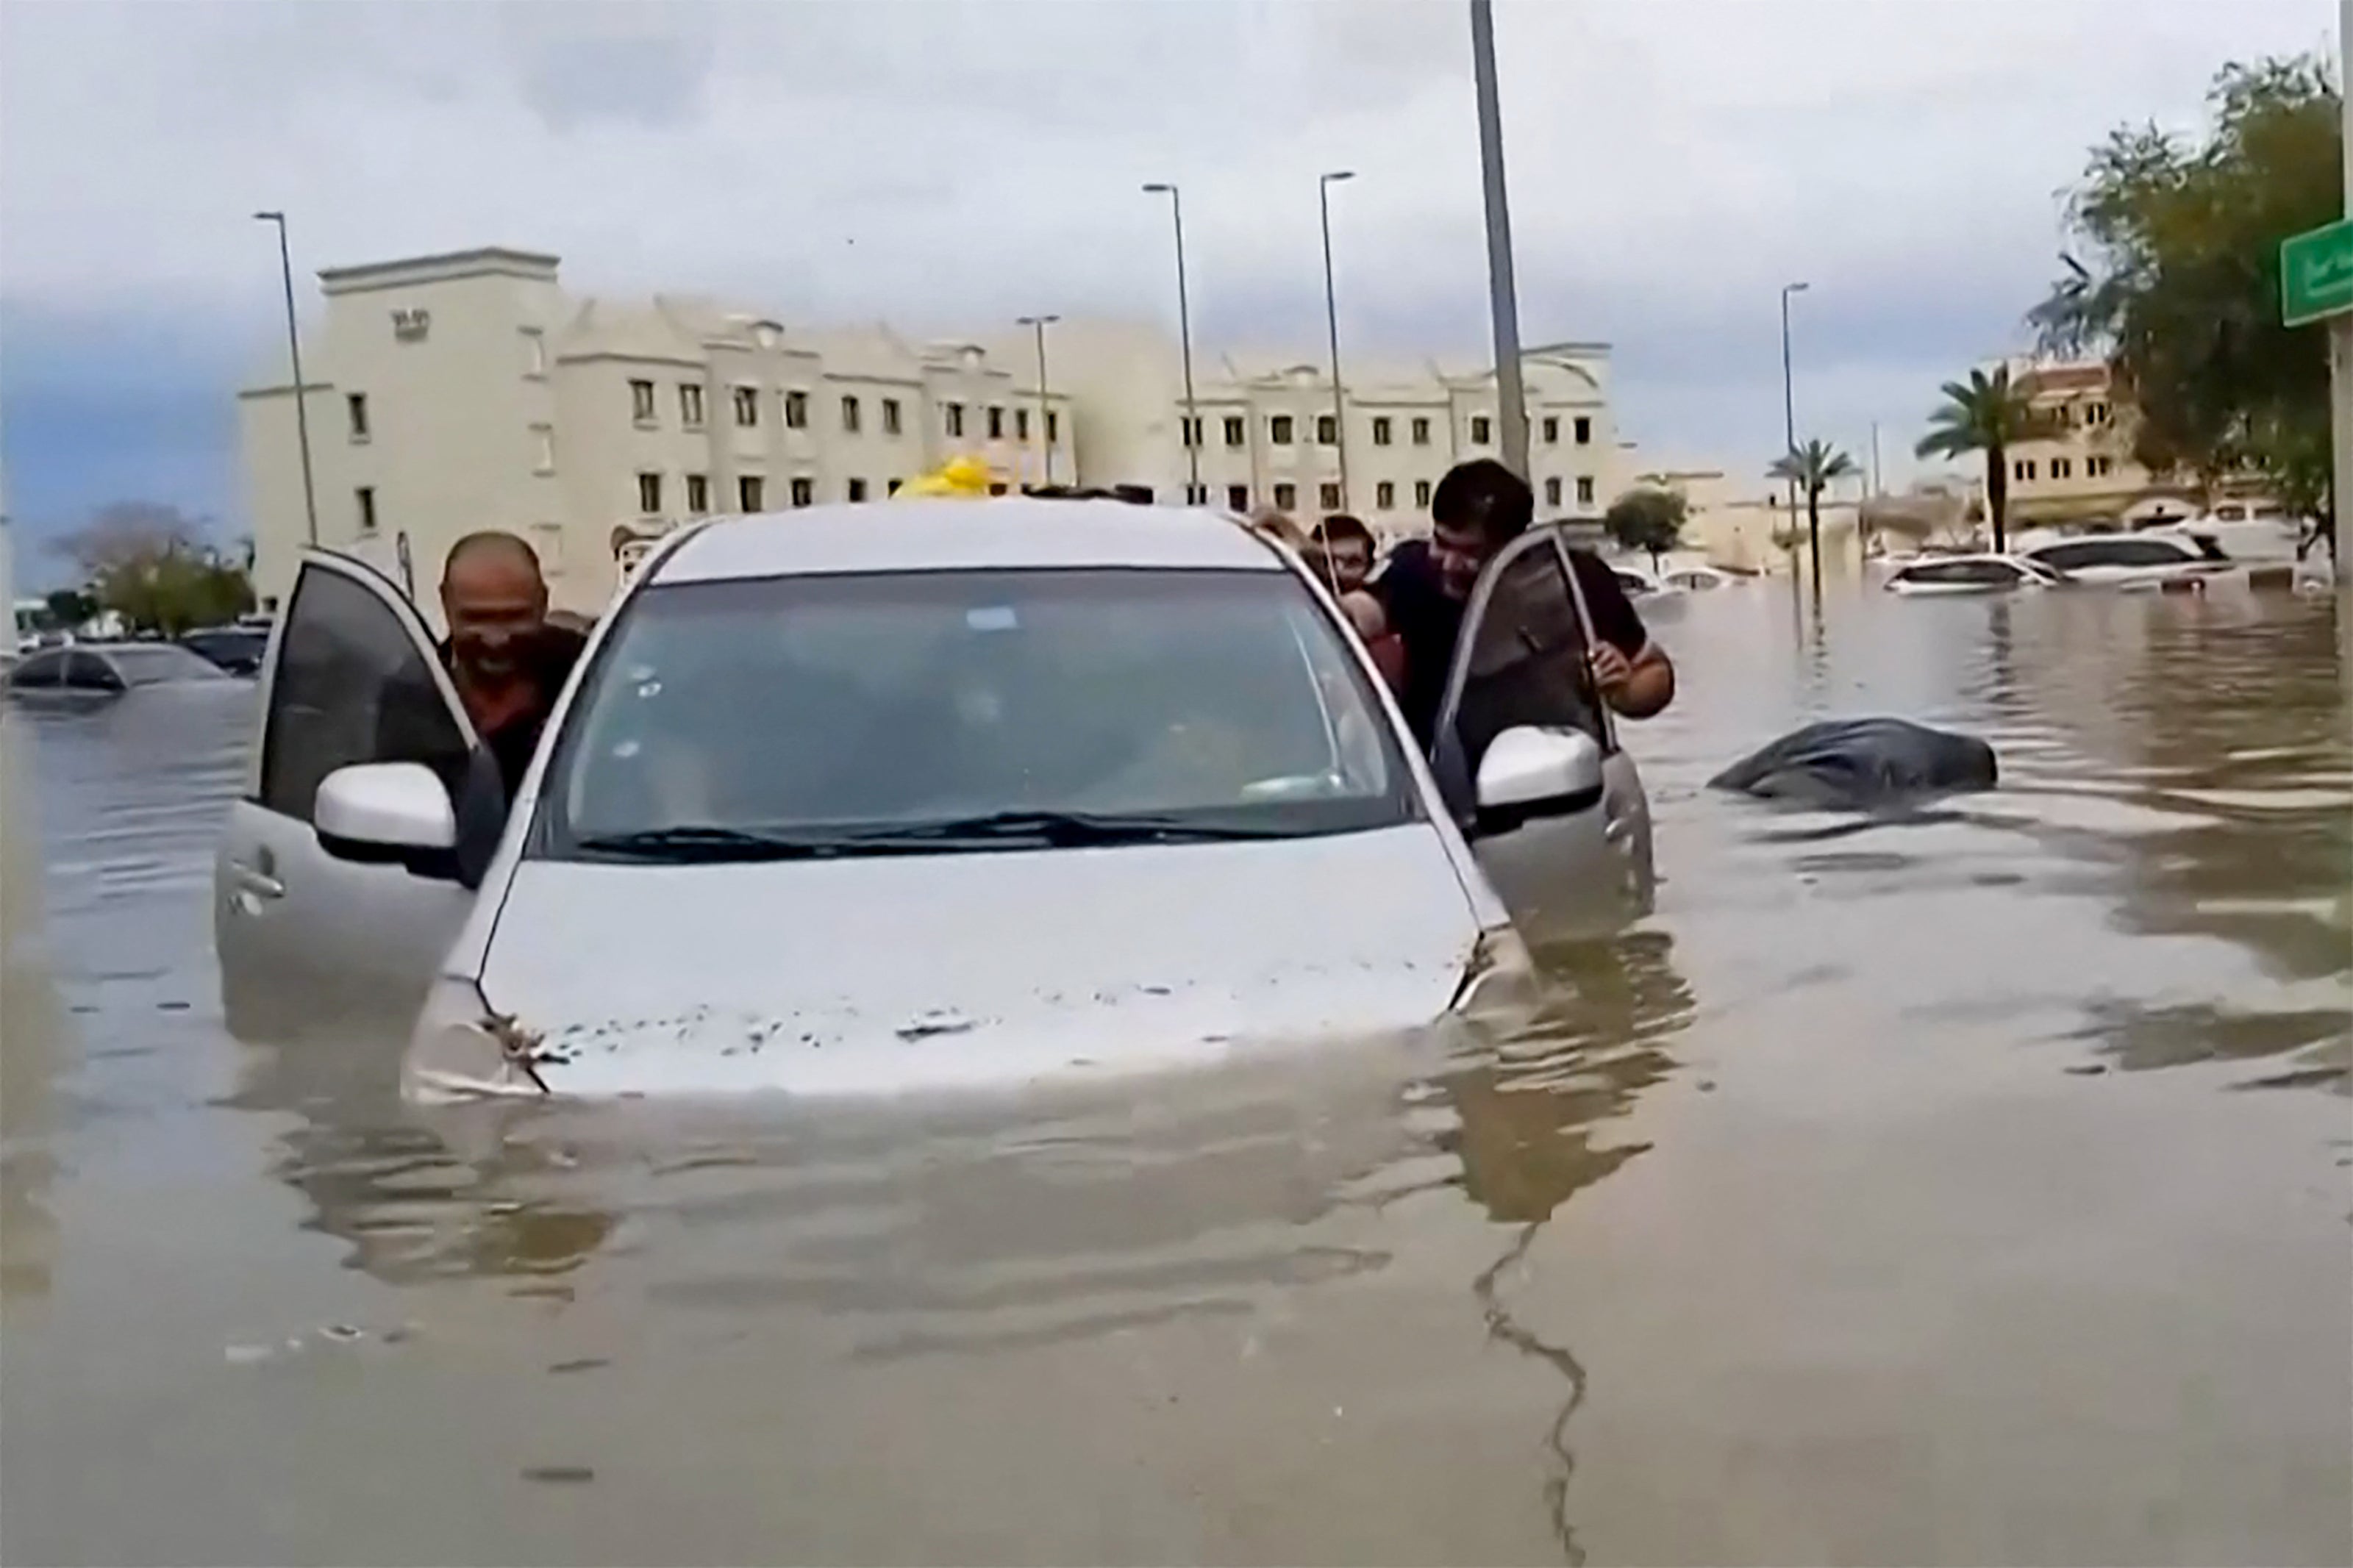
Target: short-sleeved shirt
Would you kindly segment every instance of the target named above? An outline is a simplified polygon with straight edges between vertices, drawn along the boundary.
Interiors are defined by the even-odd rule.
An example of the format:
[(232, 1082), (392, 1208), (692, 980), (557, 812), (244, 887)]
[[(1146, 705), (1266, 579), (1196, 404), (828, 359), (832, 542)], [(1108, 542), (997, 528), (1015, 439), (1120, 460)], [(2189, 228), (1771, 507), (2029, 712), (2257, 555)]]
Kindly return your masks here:
[[(1447, 594), (1426, 541), (1415, 540), (1399, 546), (1370, 587), (1405, 646), (1405, 682), (1399, 703), (1417, 738), (1428, 746), (1442, 699), (1466, 605)], [(1567, 553), (1592, 622), (1593, 634), (1633, 658), (1648, 642), (1647, 630), (1612, 571), (1590, 552), (1571, 548)]]

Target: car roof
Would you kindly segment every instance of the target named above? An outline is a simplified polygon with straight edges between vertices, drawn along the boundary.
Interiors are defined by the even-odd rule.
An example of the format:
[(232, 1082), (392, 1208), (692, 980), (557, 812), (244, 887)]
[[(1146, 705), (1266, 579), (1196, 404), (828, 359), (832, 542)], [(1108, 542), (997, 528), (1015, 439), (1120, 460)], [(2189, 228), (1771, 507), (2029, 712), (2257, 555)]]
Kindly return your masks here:
[(1156, 506), (1109, 500), (1006, 497), (985, 500), (947, 499), (836, 504), (722, 520), (703, 526), (655, 563), (649, 581), (664, 584), (776, 576), (927, 571), (1059, 568), (1285, 570), (1281, 555), (1229, 514), (1207, 509)]

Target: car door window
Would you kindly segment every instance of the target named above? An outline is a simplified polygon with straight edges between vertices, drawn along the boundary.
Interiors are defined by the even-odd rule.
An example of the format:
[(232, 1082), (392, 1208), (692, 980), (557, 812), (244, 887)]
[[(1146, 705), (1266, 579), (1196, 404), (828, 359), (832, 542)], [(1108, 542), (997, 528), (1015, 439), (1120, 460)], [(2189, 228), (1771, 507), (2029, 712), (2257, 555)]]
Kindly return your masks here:
[(66, 656), (60, 653), (47, 653), (26, 659), (10, 672), (8, 683), (13, 689), (45, 690), (57, 689), (62, 684)]
[(389, 604), (351, 575), (314, 564), (306, 565), (288, 612), (266, 714), (258, 802), (266, 808), (308, 824), (320, 782), (338, 768), (368, 763), (413, 761), (431, 768), (456, 797), (466, 771), (470, 743), (416, 635)]
[(1565, 548), (1548, 529), (1524, 535), (1486, 567), (1468, 603), (1447, 692), (1440, 707), (1431, 760), (1451, 807), (1461, 813), (1471, 806), (1471, 786), (1488, 745), (1505, 730), (1522, 725), (1582, 729), (1609, 751), (1615, 737), (1591, 686), (1588, 628)]
[(77, 690), (97, 692), (121, 691), (124, 688), (124, 682), (103, 658), (84, 652), (76, 652), (68, 656), (65, 665), (63, 685)]

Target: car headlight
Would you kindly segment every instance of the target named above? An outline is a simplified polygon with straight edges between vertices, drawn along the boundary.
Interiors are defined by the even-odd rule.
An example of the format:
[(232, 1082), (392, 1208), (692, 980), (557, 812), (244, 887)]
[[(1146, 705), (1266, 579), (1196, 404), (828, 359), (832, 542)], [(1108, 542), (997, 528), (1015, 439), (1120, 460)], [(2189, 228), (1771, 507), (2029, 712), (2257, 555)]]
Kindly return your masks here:
[(408, 1099), (429, 1102), (491, 1095), (541, 1096), (550, 1092), (540, 1074), (536, 1037), (514, 1018), (493, 1011), (473, 981), (448, 975), (435, 982), (420, 1015), (402, 1066), (402, 1090)]

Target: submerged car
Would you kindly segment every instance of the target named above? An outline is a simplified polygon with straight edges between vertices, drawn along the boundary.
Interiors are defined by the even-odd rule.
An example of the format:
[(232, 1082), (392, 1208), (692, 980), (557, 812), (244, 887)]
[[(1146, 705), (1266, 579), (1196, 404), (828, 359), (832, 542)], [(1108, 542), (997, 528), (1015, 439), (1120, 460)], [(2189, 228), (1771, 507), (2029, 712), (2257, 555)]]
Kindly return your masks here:
[(1651, 887), (1649, 812), (1635, 769), (1589, 689), (1587, 627), (1556, 530), (1531, 530), (1490, 565), (1472, 593), (1432, 749), (1424, 756), (1328, 594), (1289, 555), (1216, 513), (1105, 501), (1026, 499), (807, 509), (683, 529), (649, 554), (597, 626), (482, 867), (466, 863), (482, 811), (472, 735), (414, 608), (368, 566), (322, 552), (306, 554), (264, 678), (263, 737), (217, 858), (216, 939), (231, 1018), (271, 997), (363, 999), (417, 1017), (405, 1070), (411, 1092), (852, 1091), (991, 1081), (1215, 1057), (1241, 1042), (1423, 1026), (1460, 1007), (1525, 926), (1577, 918), (1604, 894), (1646, 908)]
[(102, 701), (135, 689), (190, 682), (219, 681), (228, 679), (217, 666), (187, 649), (167, 643), (78, 644), (34, 654), (13, 666), (6, 674), (7, 689), (16, 697), (38, 702)]
[(179, 643), (233, 676), (257, 676), (268, 649), (269, 629), (235, 626), (207, 628), (183, 634)]
[(1998, 593), (2059, 586), (2068, 581), (2066, 574), (2029, 558), (2007, 554), (1921, 555), (1890, 574), (1883, 585), (1888, 592), (1908, 596)]
[(2025, 559), (2065, 574), (2070, 580), (2093, 584), (2148, 585), (2230, 573), (2236, 563), (2211, 538), (2201, 533), (2143, 531), (2139, 533), (2084, 536), (2040, 545), (2025, 552)]

